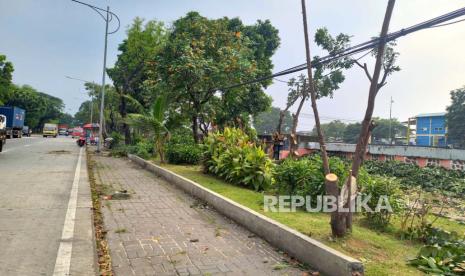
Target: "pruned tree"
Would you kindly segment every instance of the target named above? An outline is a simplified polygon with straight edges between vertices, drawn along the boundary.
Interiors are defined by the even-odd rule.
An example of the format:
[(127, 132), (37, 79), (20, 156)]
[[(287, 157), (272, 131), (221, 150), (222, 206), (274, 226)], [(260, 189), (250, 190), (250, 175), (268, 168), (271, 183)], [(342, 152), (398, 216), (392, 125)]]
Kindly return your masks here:
[[(374, 130), (375, 125), (372, 119), (376, 97), (379, 91), (386, 83), (387, 77), (393, 73), (401, 69), (395, 64), (398, 54), (391, 48), (392, 44), (389, 45), (382, 39), (387, 35), (392, 14), (394, 8), (395, 0), (389, 0), (388, 3), (380, 35), (379, 43), (377, 48), (372, 51), (376, 57), (375, 66), (372, 74), (370, 74), (365, 63), (362, 67), (370, 82), (367, 108), (361, 126), (361, 130), (357, 142), (352, 164), (351, 175), (338, 195), (341, 194), (341, 202), (338, 202), (338, 207), (351, 208), (356, 195), (357, 186), (356, 181), (366, 150), (370, 134)], [(352, 210), (349, 212), (337, 212), (332, 214), (331, 224), (332, 228), (332, 232), (334, 236), (343, 237), (352, 227)], [(354, 61), (360, 66), (359, 61)]]
[(305, 102), (309, 97), (308, 91), (308, 79), (302, 74), (297, 79), (293, 78), (288, 82), (289, 90), (287, 106), (289, 107), (293, 105), (296, 101), (300, 99), (296, 112), (292, 114), (292, 125), (290, 139), (290, 157), (294, 157), (297, 156), (297, 149), (298, 145), (297, 136), (297, 130), (298, 120), (302, 109)]
[(283, 112), (279, 107), (271, 107), (270, 110), (260, 113), (254, 117), (253, 124), (258, 134), (272, 134), (276, 131), (278, 131), (276, 125), (276, 121), (280, 121), (279, 125), (281, 126), (280, 128), (283, 133), (289, 133), (291, 129), (292, 123), (292, 117), (290, 112), (288, 111)]
[[(314, 56), (311, 64), (315, 64), (312, 71), (313, 80), (313, 84), (311, 88), (315, 94), (315, 101), (324, 97), (333, 97), (335, 91), (339, 89), (341, 84), (345, 79), (343, 71), (353, 66), (353, 61), (349, 58), (343, 58), (324, 64), (319, 64), (320, 56)], [(308, 84), (308, 78), (301, 74), (296, 81), (295, 77), (288, 82), (289, 90), (288, 99), (285, 111), (292, 106), (300, 99), (296, 112), (293, 115), (293, 125), (291, 133), (291, 148), (290, 150), (291, 156), (294, 156), (298, 146), (297, 135), (297, 130), (298, 120), (305, 101), (311, 99), (310, 88)], [(335, 53), (343, 50), (349, 46), (350, 40), (349, 36), (341, 33), (334, 37), (329, 32), (326, 28), (318, 28), (315, 34), (314, 41), (320, 48), (329, 54)], [(319, 128), (321, 124), (316, 124), (315, 129)], [(323, 136), (324, 134), (321, 130)], [(312, 104), (313, 107), (313, 99)]]
[(400, 67), (396, 65), (396, 63), (399, 53), (394, 50), (395, 42), (384, 43), (383, 38), (387, 34), (391, 17), (395, 2), (395, 0), (389, 0), (383, 24), (378, 47), (374, 49), (372, 53), (376, 58), (373, 74), (370, 74), (366, 63), (362, 64), (358, 61), (354, 60), (356, 64), (363, 69), (370, 83), (367, 108), (364, 117), (353, 160), (352, 169), (352, 175), (356, 178), (363, 160), (371, 133), (375, 125), (372, 119), (374, 110), (376, 97), (381, 88), (387, 84), (387, 78), (395, 72), (400, 71)]

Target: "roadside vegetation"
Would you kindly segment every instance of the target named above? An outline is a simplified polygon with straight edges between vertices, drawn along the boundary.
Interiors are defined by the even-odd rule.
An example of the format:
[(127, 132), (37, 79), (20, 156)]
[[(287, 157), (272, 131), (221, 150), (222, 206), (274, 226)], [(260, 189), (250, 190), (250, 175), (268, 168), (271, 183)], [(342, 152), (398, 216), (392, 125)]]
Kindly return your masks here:
[[(264, 92), (273, 80), (267, 79), (251, 84), (232, 87), (227, 86), (270, 74), (273, 68), (271, 59), (280, 43), (278, 32), (271, 22), (259, 20), (248, 26), (238, 18), (211, 19), (191, 11), (167, 28), (162, 22), (137, 18), (127, 30), (127, 38), (120, 44), (118, 57), (114, 67), (107, 71), (114, 84), (107, 87), (105, 119), (107, 136), (112, 138), (111, 152), (112, 156), (125, 156), (130, 153), (155, 162), (243, 205), (263, 214), (362, 261), (365, 265), (368, 275), (419, 275), (424, 272), (448, 275), (465, 273), (463, 250), (464, 225), (452, 219), (459, 219), (465, 189), (464, 174), (437, 168), (420, 168), (413, 165), (391, 162), (363, 161), (363, 153), (352, 160), (345, 160), (335, 157), (327, 158), (323, 147), (321, 154), (302, 157), (297, 153), (296, 131), (303, 105), (309, 100), (315, 101), (324, 97), (331, 98), (345, 80), (344, 71), (356, 65), (363, 68), (369, 80), (378, 79), (374, 90), (369, 93), (376, 93), (387, 84), (386, 78), (401, 69), (396, 64), (398, 54), (394, 49), (396, 43), (391, 43), (385, 48), (374, 49), (371, 53), (378, 61), (382, 74), (376, 77), (370, 75), (365, 64), (347, 57), (331, 63), (315, 66), (312, 77), (301, 75), (289, 81), (286, 108), (271, 108), (271, 98)], [(380, 196), (385, 195), (394, 212), (362, 213), (354, 214), (353, 219), (338, 213), (336, 218), (324, 213), (310, 213), (301, 208), (294, 213), (263, 212), (263, 195), (287, 195), (316, 196), (330, 194), (329, 187), (338, 195), (347, 187), (350, 174), (356, 178), (357, 193), (374, 195), (367, 205), (374, 208)], [(334, 139), (358, 143), (357, 152), (363, 152), (370, 133), (377, 140), (389, 139), (389, 124), (394, 133), (400, 135), (406, 131), (398, 122), (372, 117), (372, 110), (367, 110), (366, 121), (347, 125), (339, 122), (319, 125), (314, 131), (322, 141)], [(278, 140), (286, 133), (291, 133), (291, 151), (288, 159), (276, 161), (271, 159), (272, 151), (257, 138), (257, 131), (271, 135)], [(314, 41), (324, 52), (332, 53), (350, 47), (350, 36), (346, 34), (331, 35), (325, 27), (316, 30)], [(99, 102), (99, 86), (87, 83), (85, 88)], [(83, 103), (76, 117), (86, 118), (90, 112), (88, 103)], [(325, 177), (330, 173), (337, 175), (337, 182), (328, 184)], [(329, 221), (343, 227), (337, 233)], [(298, 108), (295, 113), (289, 112), (295, 104)], [(318, 63), (319, 57), (314, 55), (312, 62)]]
[(25, 119), (25, 124), (32, 130), (37, 131), (41, 129), (45, 123), (53, 123), (74, 124), (74, 117), (64, 112), (64, 104), (61, 99), (39, 91), (28, 85), (17, 85), (12, 82), (14, 69), (14, 66), (12, 62), (8, 61), (6, 56), (0, 53), (0, 106), (15, 106), (27, 110), (27, 115)]

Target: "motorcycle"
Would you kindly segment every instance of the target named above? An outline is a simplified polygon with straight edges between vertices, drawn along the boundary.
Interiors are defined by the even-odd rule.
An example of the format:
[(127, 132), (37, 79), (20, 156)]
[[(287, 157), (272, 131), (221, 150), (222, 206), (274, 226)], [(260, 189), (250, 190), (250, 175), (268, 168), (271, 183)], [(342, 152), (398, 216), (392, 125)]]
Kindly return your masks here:
[(81, 136), (80, 136), (78, 140), (76, 142), (79, 147), (83, 147), (86, 143), (86, 141), (85, 137)]

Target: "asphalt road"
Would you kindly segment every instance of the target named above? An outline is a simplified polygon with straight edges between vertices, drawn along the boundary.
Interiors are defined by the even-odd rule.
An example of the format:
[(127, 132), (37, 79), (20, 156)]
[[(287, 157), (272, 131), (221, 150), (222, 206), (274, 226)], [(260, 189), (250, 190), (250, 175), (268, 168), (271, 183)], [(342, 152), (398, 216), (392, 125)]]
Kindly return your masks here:
[(92, 231), (90, 193), (87, 178), (85, 151), (80, 149), (71, 138), (65, 137), (52, 138), (32, 137), (27, 137), (20, 139), (9, 139), (0, 155), (0, 275), (95, 275), (95, 263), (93, 235)]

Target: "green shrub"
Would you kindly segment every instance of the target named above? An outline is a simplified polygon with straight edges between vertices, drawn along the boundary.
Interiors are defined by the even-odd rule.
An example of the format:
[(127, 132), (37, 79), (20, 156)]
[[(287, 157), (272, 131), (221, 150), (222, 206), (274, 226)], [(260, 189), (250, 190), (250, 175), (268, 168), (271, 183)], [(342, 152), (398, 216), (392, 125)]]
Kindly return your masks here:
[(196, 144), (192, 136), (192, 133), (187, 129), (182, 129), (173, 133), (169, 142), (168, 142), (166, 155), (169, 163), (176, 164), (198, 164), (202, 160), (203, 150), (202, 145)]
[(154, 148), (153, 144), (145, 140), (143, 140), (131, 147), (131, 153), (135, 154), (140, 157), (144, 159), (148, 159), (153, 156), (154, 152)]
[[(361, 184), (360, 190), (363, 197), (364, 196), (371, 195), (370, 199), (367, 203), (367, 206), (371, 208), (374, 212), (365, 212), (363, 213), (372, 227), (380, 229), (384, 229), (389, 225), (392, 215), (393, 215), (401, 211), (403, 206), (402, 193), (400, 187), (399, 179), (380, 176), (372, 176), (365, 179)], [(388, 202), (392, 210), (392, 212), (385, 209), (381, 209), (377, 213), (376, 208), (380, 200), (380, 196), (386, 196), (386, 201), (383, 202), (384, 207)]]
[(403, 187), (408, 188), (419, 186), (425, 190), (430, 192), (435, 191), (439, 191), (447, 193), (452, 196), (465, 196), (465, 173), (460, 171), (450, 170), (440, 167), (429, 167), (421, 168), (414, 164), (410, 164), (397, 161), (366, 161), (364, 164), (364, 168), (371, 174), (384, 175), (390, 177), (395, 177), (399, 178)]
[(450, 232), (437, 228), (430, 227), (427, 234), (426, 245), (421, 248), (416, 258), (409, 261), (410, 264), (415, 266), (420, 270), (428, 274), (443, 275), (465, 275), (465, 237), (460, 235), (455, 232)]
[(120, 133), (116, 131), (113, 131), (110, 135), (110, 136), (113, 140), (111, 145), (112, 147), (116, 147), (119, 146), (124, 139), (123, 135)]
[(114, 147), (110, 150), (110, 155), (114, 157), (127, 157), (129, 152), (129, 148), (127, 146), (123, 145), (119, 145)]
[(176, 144), (174, 145), (170, 145), (167, 149), (167, 159), (169, 163), (174, 164), (198, 164), (202, 158), (203, 150), (201, 145), (191, 144)]
[(231, 128), (226, 128), (223, 133), (218, 132), (210, 134), (205, 141), (206, 149), (204, 166), (207, 171), (220, 177), (230, 182), (254, 188), (256, 190), (263, 190), (269, 187), (272, 181), (272, 171), (274, 165), (262, 148), (251, 142), (249, 137), (244, 132), (239, 129)]
[(322, 195), (325, 193), (324, 178), (324, 174), (321, 169), (322, 169), (319, 162), (315, 162), (315, 158), (309, 159), (307, 158), (299, 160), (295, 160), (288, 158), (276, 167), (274, 172), (275, 186), (279, 194), (289, 195), (310, 196), (313, 200), (318, 195)]
[[(321, 159), (320, 155), (312, 155), (310, 156), (299, 160), (287, 159), (277, 166), (274, 173), (275, 183), (275, 187), (280, 194), (299, 195), (304, 196), (308, 195), (313, 196), (325, 194), (325, 188), (324, 184), (325, 178), (322, 159)], [(330, 171), (338, 176), (338, 184), (340, 188), (345, 182), (348, 176), (350, 168), (350, 164), (337, 157), (332, 157), (329, 159), (330, 167)], [(366, 182), (369, 177), (365, 170), (362, 168), (359, 173), (359, 182), (362, 183)]]

